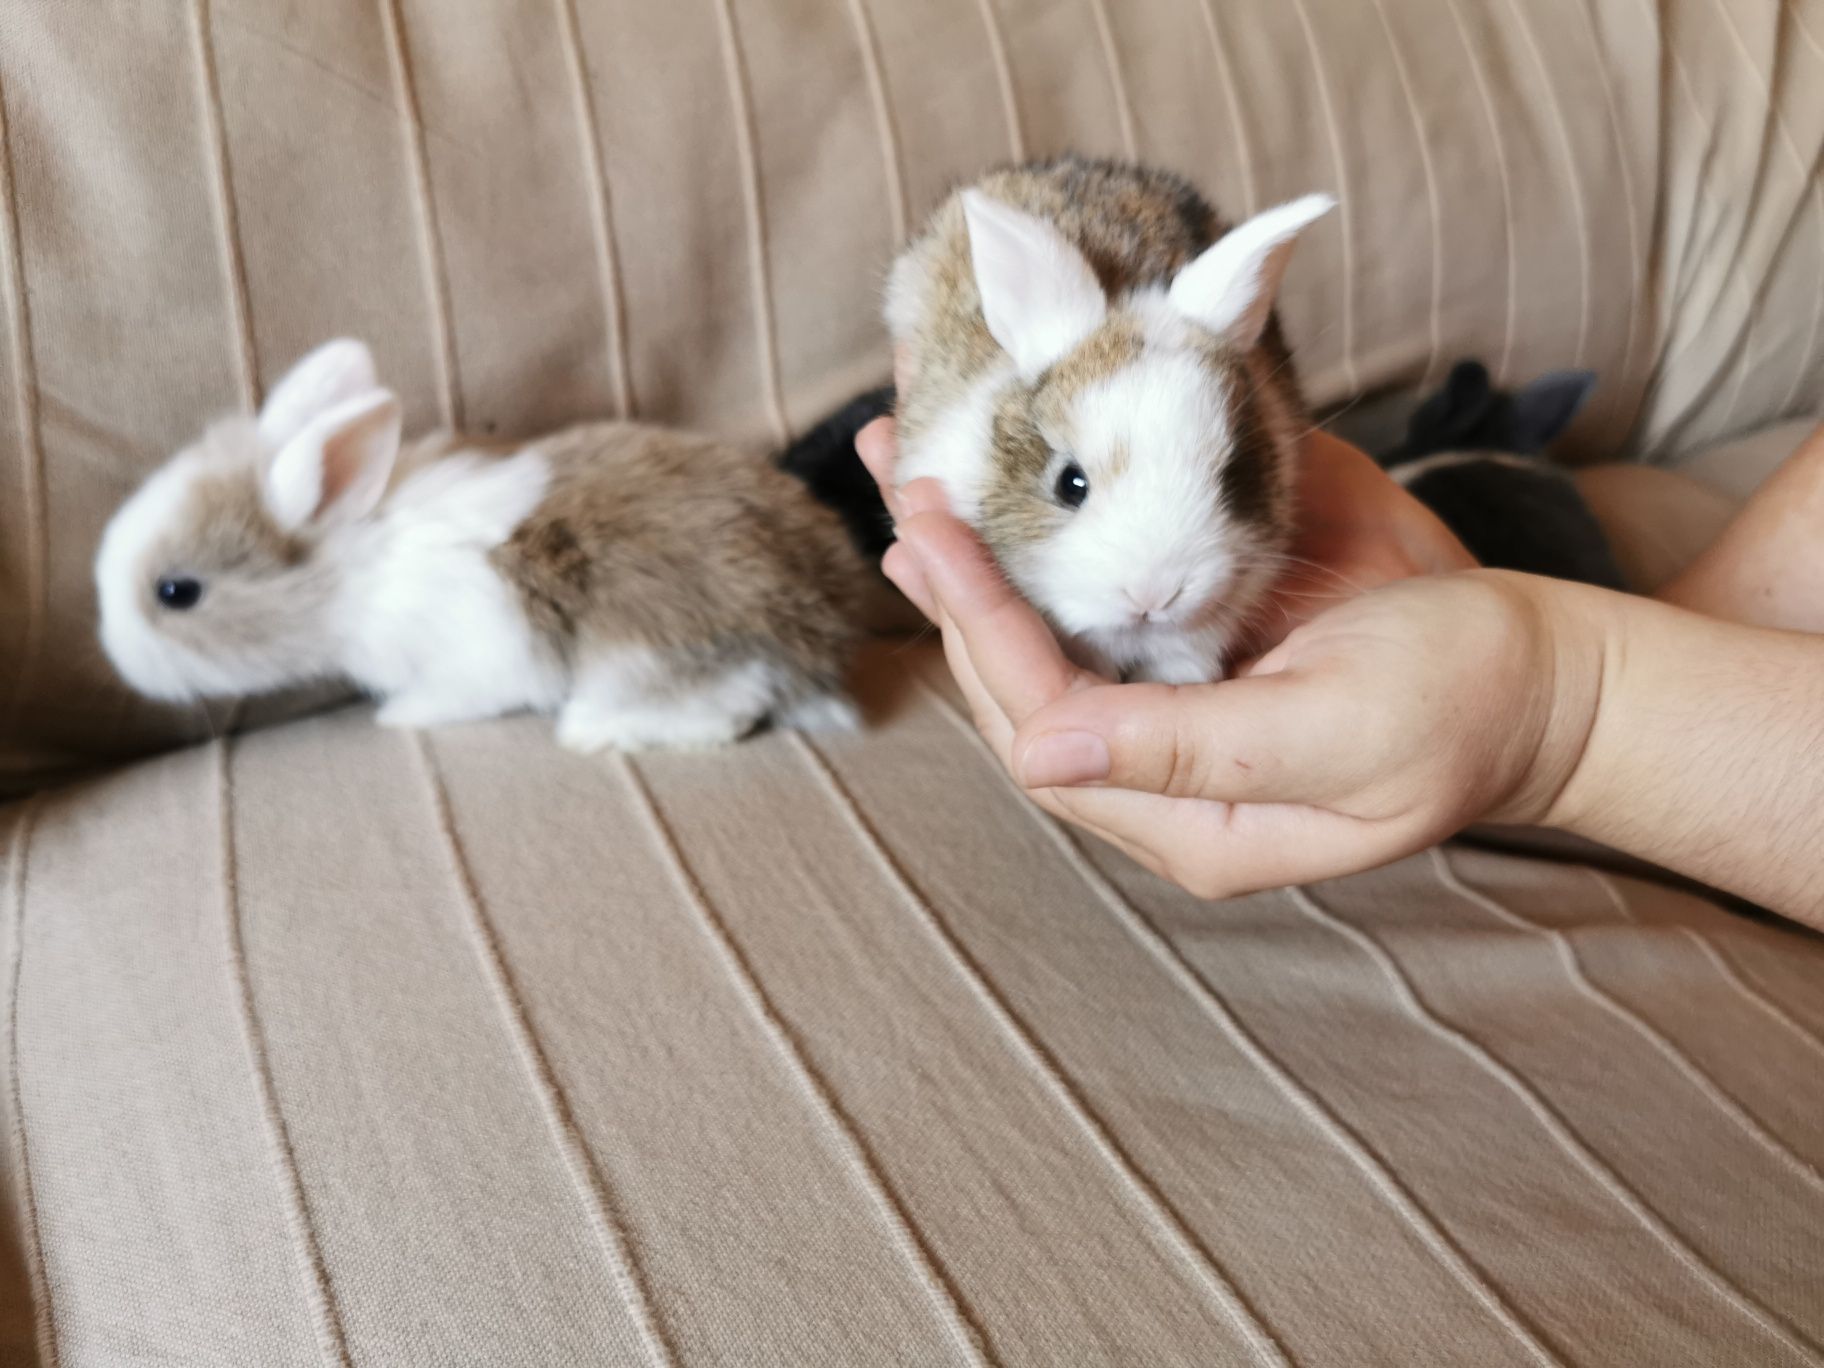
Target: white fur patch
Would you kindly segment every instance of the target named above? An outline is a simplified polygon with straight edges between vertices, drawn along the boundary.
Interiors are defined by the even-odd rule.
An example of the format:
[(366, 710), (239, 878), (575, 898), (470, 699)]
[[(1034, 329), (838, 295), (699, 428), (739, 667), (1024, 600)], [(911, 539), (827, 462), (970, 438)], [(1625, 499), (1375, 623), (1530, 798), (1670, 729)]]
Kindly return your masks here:
[(428, 725), (525, 709), (549, 709), (564, 696), (565, 670), (533, 630), (517, 594), (487, 558), (537, 506), (548, 484), (548, 467), (537, 453), (523, 453), (504, 460), (458, 455), (439, 460), (406, 479), (373, 517), (327, 539), (322, 552), (344, 564), (347, 581), (331, 615), (342, 667), (363, 689), (390, 699), (381, 720), (397, 725)]
[(898, 342), (905, 343), (913, 336), (923, 312), (929, 274), (923, 253), (915, 248), (904, 253), (895, 261), (889, 274), (882, 315), (890, 334)]
[(759, 725), (790, 681), (782, 668), (755, 659), (739, 663), (707, 679), (680, 680), (662, 652), (631, 645), (598, 652), (578, 664), (570, 698), (559, 714), (557, 733), (560, 743), (577, 751), (711, 748), (735, 742)]
[(1231, 442), (1219, 381), (1190, 354), (1149, 352), (1141, 360), (1085, 391), (1074, 401), (1074, 458), (1088, 476), (1089, 497), (1052, 539), (1021, 560), (1021, 584), (1064, 630), (1079, 634), (1129, 634), (1137, 629), (1182, 628), (1198, 622), (1204, 609), (1229, 586), (1234, 570), (1234, 531), (1218, 496), (1217, 473)]
[(1001, 393), (1015, 378), (1011, 363), (1003, 363), (992, 368), (970, 386), (965, 395), (922, 434), (902, 444), (894, 479), (901, 486), (919, 478), (935, 478), (943, 485), (953, 512), (967, 523), (976, 521), (993, 460), (991, 447), (993, 418)]
[(834, 694), (801, 695), (802, 681), (784, 665), (759, 659), (742, 660), (711, 676), (682, 678), (664, 652), (638, 644), (596, 651), (576, 665), (569, 698), (560, 711), (556, 733), (561, 744), (579, 751), (708, 748), (736, 742), (771, 716), (781, 725), (808, 731), (851, 730), (860, 721), (850, 700)]

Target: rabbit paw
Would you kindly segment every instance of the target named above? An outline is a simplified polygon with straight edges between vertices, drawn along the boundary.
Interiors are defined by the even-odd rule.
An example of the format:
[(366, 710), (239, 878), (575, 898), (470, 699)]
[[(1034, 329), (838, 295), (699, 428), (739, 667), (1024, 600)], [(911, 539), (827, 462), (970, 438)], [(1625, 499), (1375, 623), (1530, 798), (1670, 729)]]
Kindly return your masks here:
[(712, 749), (735, 743), (753, 728), (758, 718), (712, 709), (693, 699), (674, 706), (651, 704), (615, 709), (604, 708), (587, 700), (576, 700), (566, 705), (559, 715), (556, 732), (559, 743), (582, 754), (611, 750), (630, 752), (654, 749)]

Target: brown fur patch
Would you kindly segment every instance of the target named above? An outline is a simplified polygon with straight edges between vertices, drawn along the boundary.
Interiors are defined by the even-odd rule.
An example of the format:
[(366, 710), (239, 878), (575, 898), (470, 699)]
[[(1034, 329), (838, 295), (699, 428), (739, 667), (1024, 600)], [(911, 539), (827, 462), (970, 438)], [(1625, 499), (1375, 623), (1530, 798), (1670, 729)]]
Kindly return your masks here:
[(997, 458), (981, 504), (981, 531), (996, 549), (1024, 546), (1039, 541), (1066, 516), (1045, 494), (1044, 479), (1053, 457), (1053, 446), (1035, 419), (1032, 391), (1019, 387), (1002, 397), (992, 420), (992, 438)]
[(707, 669), (755, 657), (787, 665), (800, 675), (807, 693), (837, 689), (853, 642), (865, 575), (836, 515), (814, 502), (801, 484), (766, 461), (702, 437), (630, 424), (600, 423), (571, 428), (532, 445), (550, 465), (551, 484), (540, 506), (491, 557), (518, 592), (539, 632), (572, 661), (604, 647), (638, 643)]
[(1042, 374), (1033, 388), (1033, 406), (1042, 423), (1051, 424), (1061, 422), (1072, 401), (1086, 389), (1108, 378), (1139, 359), (1143, 348), (1143, 338), (1137, 321), (1124, 315), (1115, 315), (1098, 328), (1073, 351)]
[(222, 568), (263, 562), (291, 566), (304, 558), (306, 543), (280, 529), (267, 511), (259, 486), (257, 470), (249, 464), (205, 473), (194, 482), (192, 497), (184, 504), (170, 534), (171, 542), (209, 568)]
[(1267, 426), (1252, 388), (1247, 384), (1245, 371), (1237, 366), (1234, 382), (1228, 386), (1229, 421), (1232, 438), (1231, 448), (1217, 475), (1224, 506), (1234, 519), (1255, 526), (1271, 521), (1275, 515), (1280, 453)]

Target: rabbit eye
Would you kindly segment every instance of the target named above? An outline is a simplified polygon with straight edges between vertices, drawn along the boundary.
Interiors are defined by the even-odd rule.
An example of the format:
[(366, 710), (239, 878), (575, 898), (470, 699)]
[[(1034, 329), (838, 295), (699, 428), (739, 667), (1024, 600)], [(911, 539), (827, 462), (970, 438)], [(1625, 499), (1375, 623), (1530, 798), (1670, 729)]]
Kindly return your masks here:
[(1064, 465), (1056, 479), (1053, 492), (1058, 501), (1066, 507), (1073, 509), (1080, 507), (1086, 499), (1089, 492), (1089, 482), (1079, 463), (1072, 461)]
[(188, 577), (173, 577), (159, 580), (156, 586), (156, 594), (159, 601), (164, 607), (175, 610), (186, 610), (195, 606), (202, 596), (203, 586), (198, 580)]

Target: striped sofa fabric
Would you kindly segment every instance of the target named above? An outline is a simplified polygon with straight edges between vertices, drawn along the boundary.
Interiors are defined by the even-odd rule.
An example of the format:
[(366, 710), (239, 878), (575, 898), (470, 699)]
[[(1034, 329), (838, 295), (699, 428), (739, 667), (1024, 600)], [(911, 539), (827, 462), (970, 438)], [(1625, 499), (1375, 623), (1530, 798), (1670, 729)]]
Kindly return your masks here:
[(624, 1365), (1751, 1365), (1824, 1364), (1824, 946), (1637, 877), (1463, 846), (1340, 882), (1207, 906), (1043, 820), (982, 753), (930, 644), (882, 644), (861, 671), (870, 727), (852, 738), (766, 737), (723, 754), (583, 760), (531, 718), (400, 736), (355, 707), (261, 728), (318, 698), (174, 713), (126, 697), (94, 650), (89, 558), (114, 503), (212, 411), (247, 405), (308, 345), (338, 332), (367, 336), (419, 422), (517, 434), (600, 413), (691, 424), (766, 448), (887, 370), (874, 299), (890, 252), (948, 186), (995, 160), (1071, 147), (1176, 165), (1234, 214), (1320, 187), (1344, 202), (1299, 252), (1284, 311), (1310, 390), (1324, 404), (1434, 379), (1468, 353), (1512, 379), (1570, 363), (1596, 367), (1604, 388), (1575, 434), (1579, 454), (1674, 460), (1817, 403), (1824, 296), (1824, 10), (1817, 0), (918, 0), (5, 0), (0, 41), (0, 790), (0, 1364), (261, 1368)]

